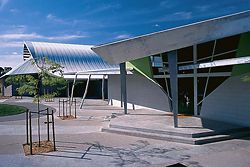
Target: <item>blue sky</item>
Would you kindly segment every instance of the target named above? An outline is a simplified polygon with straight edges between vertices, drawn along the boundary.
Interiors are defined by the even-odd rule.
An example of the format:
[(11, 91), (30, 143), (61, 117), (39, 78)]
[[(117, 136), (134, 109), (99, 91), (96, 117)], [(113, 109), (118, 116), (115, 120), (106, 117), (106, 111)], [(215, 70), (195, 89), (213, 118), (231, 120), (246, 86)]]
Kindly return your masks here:
[(177, 26), (216, 17), (238, 12), (246, 10), (250, 10), (250, 0), (159, 0), (71, 0), (0, 0), (0, 66), (15, 66), (22, 62), (22, 53), (23, 41), (39, 41), (82, 44), (91, 44), (96, 45), (119, 40), (152, 32), (158, 31)]

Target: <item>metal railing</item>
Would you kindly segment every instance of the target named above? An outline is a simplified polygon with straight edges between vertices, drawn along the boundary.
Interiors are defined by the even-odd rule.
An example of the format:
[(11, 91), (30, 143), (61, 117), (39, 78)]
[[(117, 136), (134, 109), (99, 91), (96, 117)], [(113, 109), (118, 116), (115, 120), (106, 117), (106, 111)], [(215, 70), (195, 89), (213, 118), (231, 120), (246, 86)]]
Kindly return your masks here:
[(72, 116), (72, 112), (74, 111), (74, 117), (77, 118), (76, 113), (76, 99), (59, 99), (59, 113), (58, 117), (62, 118), (63, 119), (68, 116)]
[[(26, 141), (27, 145), (30, 145), (30, 155), (34, 154), (33, 153), (32, 149), (33, 145), (32, 130), (32, 116), (37, 114), (38, 115), (46, 115), (46, 122), (43, 123), (46, 124), (47, 124), (47, 141), (50, 141), (50, 126), (48, 125), (52, 124), (52, 134), (53, 146), (53, 150), (56, 151), (55, 138), (55, 125), (54, 116), (54, 112), (52, 109), (50, 113), (49, 111), (49, 108), (47, 108), (43, 110), (38, 110), (40, 111), (36, 112), (28, 110), (26, 110)], [(38, 144), (39, 148), (41, 145), (41, 141), (40, 122), (39, 120), (37, 125), (38, 127)], [(40, 116), (38, 116), (37, 119), (40, 119)], [(51, 120), (50, 122), (50, 118), (51, 116)]]

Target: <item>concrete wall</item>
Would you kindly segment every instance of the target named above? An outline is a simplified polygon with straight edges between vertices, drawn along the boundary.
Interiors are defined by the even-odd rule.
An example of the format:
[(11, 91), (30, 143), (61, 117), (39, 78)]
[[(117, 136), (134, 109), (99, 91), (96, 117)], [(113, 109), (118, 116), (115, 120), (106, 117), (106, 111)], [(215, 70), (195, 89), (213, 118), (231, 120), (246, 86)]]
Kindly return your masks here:
[(246, 126), (250, 127), (250, 80), (246, 78), (250, 77), (250, 73), (244, 75), (232, 77), (229, 78), (209, 95), (204, 101), (202, 106), (201, 115), (203, 117), (232, 123)]
[(8, 86), (6, 87), (5, 85), (4, 92), (4, 96), (12, 96), (12, 85)]
[[(135, 109), (144, 108), (150, 108), (158, 110), (166, 111), (170, 111), (168, 99), (166, 95), (161, 89), (158, 85), (155, 84), (151, 81), (144, 77), (139, 74), (134, 74), (132, 75), (127, 75), (127, 91), (128, 103), (130, 103), (128, 106), (129, 109), (133, 109), (133, 106)], [(108, 79), (108, 95), (110, 100), (112, 100), (114, 106), (121, 106), (120, 99), (121, 98), (120, 91), (120, 76), (118, 75), (110, 75)]]

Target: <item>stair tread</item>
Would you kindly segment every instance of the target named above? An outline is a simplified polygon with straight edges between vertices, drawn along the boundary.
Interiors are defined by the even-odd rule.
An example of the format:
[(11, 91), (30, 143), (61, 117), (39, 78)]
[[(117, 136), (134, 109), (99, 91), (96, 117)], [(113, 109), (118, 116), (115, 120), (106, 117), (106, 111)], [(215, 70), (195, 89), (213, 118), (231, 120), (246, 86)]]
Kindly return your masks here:
[(175, 141), (178, 142), (193, 144), (203, 143), (203, 144), (215, 141), (220, 141), (233, 138), (234, 137), (248, 135), (250, 135), (250, 131), (244, 131), (234, 132), (227, 134), (218, 134), (200, 137), (190, 138), (191, 137), (186, 137), (175, 135), (164, 134), (160, 134), (142, 131), (135, 130), (131, 130), (115, 128), (102, 128), (103, 133), (104, 132), (119, 133), (130, 133), (126, 135), (137, 136), (141, 136), (154, 137), (154, 139), (157, 139), (157, 136), (160, 140), (163, 139), (168, 139), (171, 141), (177, 140)]
[(133, 133), (148, 134), (156, 136), (164, 136), (174, 138), (185, 139), (189, 139), (189, 140), (193, 138), (182, 137), (180, 136), (170, 135), (164, 134), (160, 134), (148, 132), (142, 132), (134, 130), (119, 129), (115, 128), (102, 128), (106, 130), (119, 131), (128, 132)]
[(144, 128), (133, 127), (117, 125), (110, 125), (110, 128), (113, 128), (125, 130), (129, 130), (141, 132), (145, 132), (159, 134), (156, 132), (159, 132), (168, 135), (175, 135), (183, 137), (198, 138), (203, 137), (212, 136), (225, 133), (243, 132), (247, 130), (250, 131), (250, 128), (244, 127), (239, 127), (230, 129), (220, 130), (210, 130), (202, 131), (194, 133), (189, 133), (180, 131), (176, 131), (172, 129), (161, 130), (157, 130)]

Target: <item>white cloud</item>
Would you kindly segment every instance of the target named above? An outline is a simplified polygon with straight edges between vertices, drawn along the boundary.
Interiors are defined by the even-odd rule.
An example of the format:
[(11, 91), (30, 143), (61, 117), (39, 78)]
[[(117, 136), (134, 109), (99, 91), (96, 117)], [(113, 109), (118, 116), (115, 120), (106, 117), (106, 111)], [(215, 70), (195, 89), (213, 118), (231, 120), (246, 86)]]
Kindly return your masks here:
[(0, 0), (0, 9), (1, 11), (4, 7), (9, 1), (10, 0)]
[(67, 40), (74, 39), (85, 38), (88, 36), (82, 35), (70, 35), (54, 36), (45, 36), (35, 33), (9, 33), (5, 34), (0, 34), (0, 39), (5, 40), (32, 40), (36, 39), (53, 40)]
[(50, 13), (50, 15), (49, 13), (46, 17), (46, 19), (54, 23), (66, 25), (74, 25), (80, 22), (82, 22), (82, 20), (70, 19), (71, 20), (67, 19), (63, 19), (56, 16)]
[(23, 58), (22, 55), (16, 54), (8, 54), (4, 55), (0, 55), (1, 59), (0, 60), (0, 66), (3, 67), (9, 66), (12, 67), (12, 68), (17, 66), (17, 65), (22, 63), (23, 62)]
[(209, 10), (212, 6), (210, 5), (203, 5), (199, 6), (194, 7), (199, 11), (204, 12)]
[(14, 14), (17, 13), (19, 13), (19, 10), (17, 9), (10, 9), (9, 11)]
[(101, 13), (107, 11), (116, 10), (121, 8), (121, 5), (119, 4), (105, 4), (103, 5), (99, 5), (94, 7), (96, 8), (91, 8), (90, 10), (85, 12), (85, 16), (88, 15), (92, 15)]
[(61, 24), (69, 24), (70, 26), (71, 23), (63, 19), (59, 18), (52, 14), (48, 14), (46, 17), (47, 19), (53, 22)]
[(24, 39), (22, 40), (37, 39), (42, 38), (44, 37), (35, 33), (26, 34), (24, 33), (10, 33), (8, 34), (0, 34), (0, 38), (3, 39), (7, 40), (16, 39)]
[(12, 55), (18, 55), (18, 53), (16, 52), (12, 52)]
[(74, 39), (85, 38), (88, 36), (80, 35), (65, 35), (61, 36), (57, 36), (45, 37), (45, 39), (52, 40), (69, 40)]
[(192, 18), (193, 17), (192, 12), (180, 11), (182, 12), (174, 12), (176, 13), (166, 15), (157, 19), (153, 20), (153, 22), (163, 22), (172, 21), (187, 20)]
[(119, 40), (120, 39), (122, 39), (131, 38), (132, 36), (128, 34), (122, 34), (117, 36), (114, 38)]
[(11, 41), (5, 42), (1, 41), (0, 44), (0, 48), (19, 48), (17, 47), (21, 48), (23, 46), (23, 42), (19, 41)]
[(56, 19), (55, 18), (55, 16), (51, 14), (49, 14), (45, 17), (50, 20)]

